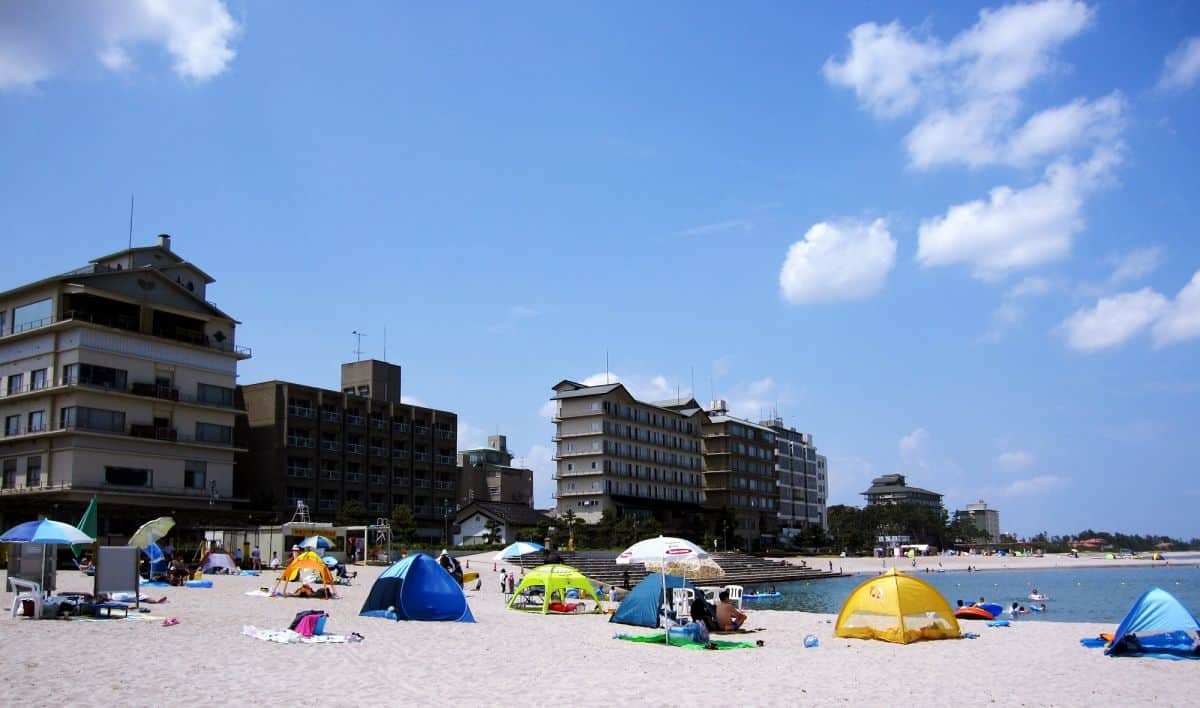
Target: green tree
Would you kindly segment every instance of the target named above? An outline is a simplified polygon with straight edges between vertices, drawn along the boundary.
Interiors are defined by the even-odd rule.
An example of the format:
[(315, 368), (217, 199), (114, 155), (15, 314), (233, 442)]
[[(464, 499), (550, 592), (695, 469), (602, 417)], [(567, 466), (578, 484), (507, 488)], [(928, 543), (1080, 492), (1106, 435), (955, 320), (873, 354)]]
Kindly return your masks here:
[(414, 542), (416, 534), (416, 524), (410, 508), (406, 505), (396, 505), (392, 508), (390, 523), (394, 542), (406, 547)]
[(350, 499), (345, 501), (335, 513), (334, 520), (335, 525), (342, 526), (346, 526), (361, 525), (365, 524), (370, 520), (370, 516), (362, 503), (358, 500)]
[(503, 542), (502, 525), (493, 518), (489, 518), (485, 524), (485, 535), (484, 533), (485, 542), (489, 544), (498, 544)]

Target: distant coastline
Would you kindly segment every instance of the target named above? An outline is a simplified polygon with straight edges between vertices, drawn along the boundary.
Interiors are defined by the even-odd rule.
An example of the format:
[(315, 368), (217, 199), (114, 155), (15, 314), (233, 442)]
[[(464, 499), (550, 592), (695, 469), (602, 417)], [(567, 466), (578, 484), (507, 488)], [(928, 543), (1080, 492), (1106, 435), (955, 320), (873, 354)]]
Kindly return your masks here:
[(892, 567), (905, 571), (924, 574), (926, 570), (967, 571), (969, 566), (978, 572), (996, 571), (1105, 568), (1130, 567), (1200, 566), (1200, 552), (1188, 551), (1162, 552), (1163, 560), (1124, 558), (1107, 559), (1103, 553), (1085, 553), (1076, 558), (1066, 554), (1048, 554), (1041, 556), (984, 556), (974, 555), (952, 556), (920, 556), (916, 558), (916, 567), (909, 558), (833, 557), (795, 556), (784, 560), (795, 565), (804, 562), (809, 566), (828, 569), (831, 562), (833, 570), (841, 569), (842, 574), (876, 574)]

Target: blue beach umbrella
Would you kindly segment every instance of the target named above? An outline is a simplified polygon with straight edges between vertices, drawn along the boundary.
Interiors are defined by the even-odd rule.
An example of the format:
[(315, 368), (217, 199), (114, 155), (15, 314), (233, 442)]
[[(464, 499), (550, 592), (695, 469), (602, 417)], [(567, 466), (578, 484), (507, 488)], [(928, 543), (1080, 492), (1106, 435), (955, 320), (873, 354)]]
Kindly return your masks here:
[(9, 543), (35, 543), (65, 545), (94, 543), (95, 539), (76, 528), (64, 523), (43, 519), (44, 520), (26, 522), (10, 529), (0, 536), (0, 542)]
[(545, 550), (544, 546), (535, 542), (530, 542), (516, 541), (500, 551), (493, 557), (496, 561), (519, 557), (526, 554)]
[(329, 539), (320, 535), (308, 536), (297, 545), (301, 548), (310, 549), (328, 549), (333, 547), (334, 543)]

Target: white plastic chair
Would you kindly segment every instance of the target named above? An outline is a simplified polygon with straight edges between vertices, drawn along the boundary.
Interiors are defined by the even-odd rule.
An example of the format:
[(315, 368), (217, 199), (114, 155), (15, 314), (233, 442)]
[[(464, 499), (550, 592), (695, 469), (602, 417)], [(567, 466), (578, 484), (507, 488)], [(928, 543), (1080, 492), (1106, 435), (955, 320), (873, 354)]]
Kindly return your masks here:
[(19, 611), (22, 606), (22, 601), (29, 600), (34, 603), (34, 612), (32, 616), (35, 619), (41, 619), (43, 607), (43, 594), (39, 583), (12, 577), (8, 578), (10, 589), (14, 596), (10, 611), (13, 618), (17, 617)]
[(726, 585), (724, 589), (729, 592), (729, 598), (732, 603), (736, 605), (740, 611), (742, 608), (744, 586), (736, 585)]
[(672, 607), (675, 613), (676, 621), (681, 624), (685, 624), (691, 621), (690, 609), (692, 601), (695, 599), (695, 591), (691, 588), (672, 588)]

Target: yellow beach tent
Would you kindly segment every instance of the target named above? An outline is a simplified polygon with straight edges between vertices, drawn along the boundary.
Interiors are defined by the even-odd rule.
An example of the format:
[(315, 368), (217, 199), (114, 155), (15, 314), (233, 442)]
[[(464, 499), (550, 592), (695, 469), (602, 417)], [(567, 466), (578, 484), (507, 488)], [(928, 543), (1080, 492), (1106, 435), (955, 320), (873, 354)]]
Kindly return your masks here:
[[(558, 564), (549, 564), (536, 567), (527, 574), (516, 588), (508, 604), (508, 608), (539, 610), (544, 614), (554, 609), (550, 606), (555, 603), (567, 604), (567, 590), (575, 589), (580, 599), (591, 599), (595, 604), (595, 612), (603, 612), (600, 602), (590, 581), (574, 567)], [(522, 592), (530, 588), (541, 588), (540, 607), (536, 604), (531, 605), (517, 605), (517, 599), (530, 596)], [(535, 592), (531, 597), (538, 597)]]
[(840, 611), (835, 628), (835, 636), (880, 640), (905, 644), (920, 640), (956, 638), (961, 636), (960, 628), (948, 602), (933, 586), (917, 578), (892, 570), (861, 584), (851, 593)]
[(274, 587), (273, 592), (283, 585), (282, 594), (286, 594), (288, 582), (303, 581), (302, 573), (319, 579), (325, 590), (325, 598), (331, 597), (333, 580), (331, 573), (318, 554), (308, 551), (301, 554), (291, 561), (279, 577)]

